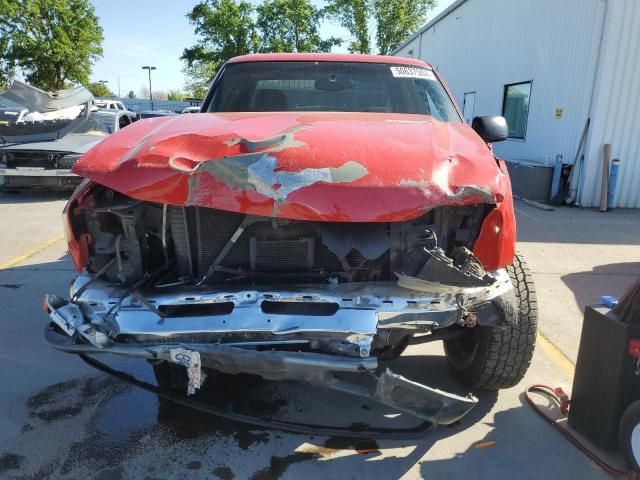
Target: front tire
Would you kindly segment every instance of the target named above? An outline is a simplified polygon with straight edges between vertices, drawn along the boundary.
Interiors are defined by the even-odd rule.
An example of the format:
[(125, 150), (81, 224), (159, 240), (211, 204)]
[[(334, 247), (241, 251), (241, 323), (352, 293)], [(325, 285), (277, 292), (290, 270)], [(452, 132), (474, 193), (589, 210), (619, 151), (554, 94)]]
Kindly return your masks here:
[(537, 301), (532, 277), (526, 264), (518, 254), (513, 263), (506, 268), (513, 284), (518, 302), (518, 320), (514, 325), (500, 326), (480, 326), (472, 329), (461, 337), (444, 341), (445, 353), (450, 367), (455, 377), (464, 385), (475, 389), (496, 390), (513, 387), (523, 378), (531, 362), (535, 345), (537, 330)]

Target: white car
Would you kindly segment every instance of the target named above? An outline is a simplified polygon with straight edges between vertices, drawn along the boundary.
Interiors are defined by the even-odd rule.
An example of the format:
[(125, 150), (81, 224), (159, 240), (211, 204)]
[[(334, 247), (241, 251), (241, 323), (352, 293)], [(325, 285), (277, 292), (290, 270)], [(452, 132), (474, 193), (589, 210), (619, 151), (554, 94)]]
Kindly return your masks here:
[(125, 106), (121, 101), (111, 100), (99, 99), (95, 99), (94, 102), (97, 107), (101, 109), (120, 110), (124, 111), (129, 110)]
[(189, 106), (191, 107), (187, 107), (181, 112), (182, 114), (189, 113), (199, 113), (200, 111), (200, 107), (198, 106)]

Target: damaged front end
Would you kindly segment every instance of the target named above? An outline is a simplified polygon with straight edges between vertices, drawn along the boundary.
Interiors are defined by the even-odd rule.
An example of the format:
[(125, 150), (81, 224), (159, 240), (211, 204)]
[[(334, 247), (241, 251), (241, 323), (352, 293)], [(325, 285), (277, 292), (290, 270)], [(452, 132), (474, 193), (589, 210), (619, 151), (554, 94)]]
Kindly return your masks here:
[(314, 222), (255, 216), (202, 207), (183, 207), (140, 201), (93, 183), (86, 183), (71, 199), (66, 210), (69, 251), (79, 271), (83, 271), (72, 286), (70, 300), (47, 294), (44, 306), (51, 320), (46, 339), (55, 347), (66, 352), (84, 354), (110, 353), (185, 366), (189, 374), (189, 394), (199, 388), (204, 380), (202, 368), (231, 373), (251, 373), (269, 380), (296, 380), (362, 396), (436, 424), (451, 424), (466, 414), (478, 401), (472, 396), (462, 397), (421, 385), (384, 369), (379, 361), (397, 356), (414, 336), (422, 342), (457, 335), (478, 324), (500, 325), (516, 322), (514, 289), (505, 269), (487, 272), (471, 251), (492, 205), (439, 207), (412, 221), (379, 223)]

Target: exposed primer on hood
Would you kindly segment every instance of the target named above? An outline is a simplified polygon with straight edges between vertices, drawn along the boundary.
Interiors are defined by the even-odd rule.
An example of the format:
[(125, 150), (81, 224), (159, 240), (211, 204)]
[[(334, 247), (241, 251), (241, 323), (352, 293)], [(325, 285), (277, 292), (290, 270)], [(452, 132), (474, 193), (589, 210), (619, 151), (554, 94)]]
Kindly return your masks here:
[(84, 156), (74, 168), (74, 172), (136, 199), (176, 205), (195, 205), (256, 215), (319, 221), (386, 222), (412, 219), (437, 206), (501, 202), (508, 193), (508, 182), (487, 146), (466, 124), (443, 123), (421, 115), (366, 113), (204, 113), (140, 121), (104, 140)]

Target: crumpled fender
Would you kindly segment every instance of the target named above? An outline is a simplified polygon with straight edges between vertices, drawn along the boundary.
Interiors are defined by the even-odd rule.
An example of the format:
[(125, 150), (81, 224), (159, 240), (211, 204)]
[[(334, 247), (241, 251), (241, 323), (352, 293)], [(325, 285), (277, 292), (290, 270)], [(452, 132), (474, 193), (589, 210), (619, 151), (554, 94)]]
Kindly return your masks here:
[[(505, 173), (501, 180), (504, 184), (503, 190), (506, 195), (487, 216), (484, 221), (479, 235), (474, 245), (473, 253), (481, 262), (486, 270), (493, 271), (512, 264), (515, 256), (516, 232), (516, 223), (510, 179)], [(507, 169), (505, 162), (500, 159), (499, 166), (506, 174)]]

